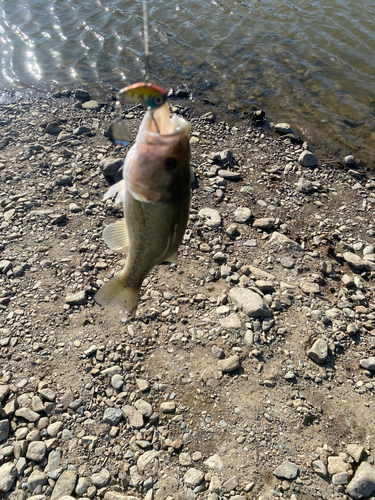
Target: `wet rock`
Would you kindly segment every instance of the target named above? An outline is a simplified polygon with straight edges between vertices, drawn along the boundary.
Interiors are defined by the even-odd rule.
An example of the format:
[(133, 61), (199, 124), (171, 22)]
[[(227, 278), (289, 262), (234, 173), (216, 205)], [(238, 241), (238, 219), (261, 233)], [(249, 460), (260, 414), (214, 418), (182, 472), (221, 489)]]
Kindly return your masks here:
[(260, 296), (256, 293), (246, 289), (240, 288), (232, 288), (229, 293), (229, 297), (232, 302), (242, 311), (250, 317), (256, 318), (257, 317), (272, 317), (272, 312)]
[(319, 364), (323, 363), (327, 358), (328, 356), (328, 346), (327, 342), (323, 339), (319, 339), (314, 342), (314, 343), (311, 348), (307, 351), (307, 356), (314, 361)]
[(345, 164), (349, 167), (353, 167), (356, 166), (356, 161), (354, 156), (352, 155), (347, 155), (344, 159)]
[(275, 127), (275, 131), (281, 135), (292, 133), (292, 130), (289, 123), (282, 123), (275, 124), (274, 129)]
[(239, 368), (240, 364), (240, 360), (238, 356), (234, 355), (227, 358), (221, 360), (217, 363), (216, 368), (218, 370), (224, 373), (228, 373), (233, 371)]
[(274, 470), (274, 475), (279, 478), (288, 479), (294, 479), (298, 476), (299, 469), (297, 465), (291, 462), (285, 461), (285, 462)]
[(77, 89), (74, 94), (75, 98), (81, 101), (88, 101), (90, 100), (90, 96), (88, 92), (86, 90), (82, 89)]
[(347, 492), (353, 500), (358, 500), (364, 497), (368, 497), (375, 492), (375, 469), (370, 465), (366, 462), (362, 462), (358, 468), (353, 478), (348, 485)]
[(303, 151), (299, 157), (298, 160), (301, 166), (306, 167), (313, 167), (317, 165), (318, 165), (318, 160), (314, 154), (308, 151)]
[(8, 492), (12, 487), (15, 480), (17, 476), (17, 470), (13, 463), (9, 462), (8, 463), (4, 463), (0, 468), (0, 492)]
[(221, 224), (221, 218), (219, 213), (217, 210), (209, 208), (203, 208), (198, 212), (198, 216), (205, 219), (205, 225), (209, 226), (210, 227), (219, 227)]

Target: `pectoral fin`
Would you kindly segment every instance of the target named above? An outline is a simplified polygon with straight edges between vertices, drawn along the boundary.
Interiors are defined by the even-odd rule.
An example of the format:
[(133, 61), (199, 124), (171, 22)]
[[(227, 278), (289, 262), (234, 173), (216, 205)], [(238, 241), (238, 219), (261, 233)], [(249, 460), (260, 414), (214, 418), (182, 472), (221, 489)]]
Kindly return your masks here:
[(165, 262), (168, 262), (173, 263), (177, 265), (178, 263), (178, 252), (176, 251), (175, 253), (171, 255), (167, 258), (166, 257)]
[(104, 242), (108, 245), (111, 250), (120, 250), (128, 246), (128, 234), (126, 225), (125, 220), (121, 220), (114, 223), (110, 224), (104, 229), (103, 234), (103, 238)]
[(102, 201), (105, 201), (110, 198), (116, 194), (117, 194), (115, 201), (115, 205), (116, 205), (124, 201), (125, 195), (126, 185), (124, 180), (121, 180), (110, 187), (105, 194)]

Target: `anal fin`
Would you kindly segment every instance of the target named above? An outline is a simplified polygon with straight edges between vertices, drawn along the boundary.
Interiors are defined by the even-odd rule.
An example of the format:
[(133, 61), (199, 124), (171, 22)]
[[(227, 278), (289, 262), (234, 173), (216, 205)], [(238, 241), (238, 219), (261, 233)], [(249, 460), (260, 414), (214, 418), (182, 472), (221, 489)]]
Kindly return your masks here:
[(125, 309), (130, 314), (134, 316), (138, 306), (138, 300), (140, 288), (135, 288), (125, 287), (120, 280), (121, 273), (119, 273), (113, 278), (104, 284), (94, 296), (96, 302), (101, 305), (104, 306), (112, 304), (116, 304)]
[(176, 251), (175, 253), (171, 255), (167, 258), (166, 257), (165, 262), (168, 262), (173, 263), (177, 265), (178, 263), (178, 252)]

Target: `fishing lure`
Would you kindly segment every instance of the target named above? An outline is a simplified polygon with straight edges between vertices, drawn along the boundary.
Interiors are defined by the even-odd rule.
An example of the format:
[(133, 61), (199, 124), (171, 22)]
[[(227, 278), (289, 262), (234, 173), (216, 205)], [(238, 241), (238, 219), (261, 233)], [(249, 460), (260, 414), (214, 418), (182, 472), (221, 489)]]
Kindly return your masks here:
[(164, 104), (167, 99), (167, 91), (159, 86), (146, 82), (138, 82), (121, 89), (117, 94), (118, 101), (122, 104), (130, 102), (139, 103), (148, 109), (155, 110)]

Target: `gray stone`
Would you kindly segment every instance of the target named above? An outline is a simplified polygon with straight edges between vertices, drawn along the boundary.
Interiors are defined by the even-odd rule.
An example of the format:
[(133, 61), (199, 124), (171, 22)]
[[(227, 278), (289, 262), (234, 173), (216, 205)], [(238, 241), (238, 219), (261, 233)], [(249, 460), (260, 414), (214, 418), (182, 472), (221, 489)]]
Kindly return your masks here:
[(302, 281), (299, 286), (304, 293), (308, 294), (312, 293), (316, 294), (320, 292), (320, 286), (316, 283), (311, 283), (306, 281)]
[(63, 427), (63, 423), (60, 421), (58, 421), (51, 424), (47, 427), (47, 432), (50, 437), (56, 437)]
[(180, 465), (185, 466), (190, 466), (192, 462), (191, 458), (189, 453), (180, 453), (179, 456), (179, 461)]
[(349, 480), (349, 476), (348, 472), (342, 472), (340, 473), (334, 474), (331, 479), (332, 479), (332, 483), (336, 486), (340, 485), (344, 485), (348, 484)]
[(83, 290), (73, 293), (67, 293), (65, 301), (66, 304), (71, 305), (86, 305), (87, 301), (87, 292), (84, 290)]
[(236, 476), (233, 476), (223, 483), (223, 491), (227, 493), (231, 491), (236, 489), (238, 486), (239, 485), (238, 480)]
[(123, 414), (121, 409), (112, 407), (108, 407), (104, 412), (104, 414), (103, 418), (104, 422), (112, 426), (117, 425), (120, 421), (122, 418)]
[(99, 165), (101, 170), (103, 174), (104, 175), (108, 177), (117, 178), (117, 176), (121, 175), (124, 162), (124, 158), (118, 158), (111, 157), (101, 160), (101, 161)]
[(89, 101), (82, 103), (82, 109), (94, 110), (95, 111), (100, 110), (101, 106), (99, 102), (95, 100), (89, 100)]
[(77, 485), (75, 489), (75, 493), (79, 496), (82, 497), (87, 491), (90, 485), (90, 484), (86, 478), (84, 477), (80, 477), (78, 480)]
[(0, 492), (8, 492), (12, 487), (17, 475), (17, 470), (13, 463), (9, 462), (7, 462), (0, 467)]
[(364, 268), (365, 264), (361, 258), (355, 254), (350, 252), (343, 252), (343, 257), (348, 264), (356, 269), (361, 270)]
[(71, 213), (78, 213), (82, 211), (83, 210), (81, 206), (80, 206), (75, 203), (70, 203), (69, 205), (69, 209)]
[(225, 356), (223, 349), (220, 348), (215, 345), (213, 345), (211, 349), (212, 355), (217, 359), (223, 359)]
[(47, 124), (44, 130), (44, 132), (50, 135), (58, 135), (61, 131), (61, 129), (58, 123), (56, 122), (51, 122)]
[(165, 402), (161, 404), (160, 408), (162, 412), (163, 413), (165, 414), (174, 413), (176, 408), (176, 404), (173, 402)]
[(238, 356), (239, 355), (234, 355), (227, 358), (221, 360), (217, 363), (216, 368), (218, 370), (224, 373), (228, 373), (233, 371), (239, 368), (240, 364), (240, 360)]
[(61, 401), (63, 405), (64, 409), (68, 408), (70, 404), (72, 404), (75, 399), (74, 395), (70, 388), (67, 388), (67, 389), (62, 397)]
[[(9, 420), (5, 419), (4, 420), (0, 420), (0, 442), (5, 440), (8, 439), (9, 435), (9, 431), (10, 427), (9, 424)], [(1, 450), (0, 453), (1, 455)]]
[(221, 326), (226, 329), (240, 329), (241, 327), (241, 322), (239, 317), (237, 314), (233, 313), (226, 317), (219, 320)]
[(51, 451), (48, 456), (48, 460), (47, 465), (44, 470), (46, 474), (47, 473), (54, 470), (58, 468), (62, 456), (62, 452), (61, 448), (55, 448), (57, 449)]
[(375, 469), (370, 465), (366, 462), (362, 462), (358, 468), (353, 478), (350, 482), (347, 487), (347, 492), (354, 500), (358, 500), (364, 497), (368, 497), (375, 492)]
[(360, 366), (365, 369), (371, 371), (375, 371), (375, 357), (369, 357), (371, 358), (364, 359), (360, 361)]
[(219, 227), (221, 224), (221, 218), (219, 213), (217, 210), (209, 208), (203, 208), (198, 212), (198, 216), (205, 219), (205, 225), (209, 226), (210, 227)]
[(253, 228), (267, 230), (271, 229), (274, 225), (275, 223), (275, 219), (273, 218), (258, 218), (260, 219), (255, 219), (252, 225)]
[(140, 429), (144, 426), (144, 419), (142, 413), (139, 411), (134, 407), (129, 405), (125, 405), (122, 409), (123, 414), (125, 418), (128, 418), (129, 422), (129, 423), (133, 428)]
[(222, 170), (222, 169), (218, 171), (218, 176), (230, 181), (237, 181), (242, 179), (242, 178), (241, 174), (237, 172), (233, 172), (228, 170)]
[(19, 408), (15, 413), (16, 417), (20, 417), (30, 422), (36, 422), (38, 419), (39, 421), (40, 416), (39, 414), (27, 408)]
[(302, 177), (301, 177), (297, 183), (296, 184), (297, 191), (301, 192), (306, 194), (311, 192), (314, 191), (314, 187), (311, 181), (308, 180)]
[(288, 269), (292, 269), (294, 267), (295, 261), (296, 260), (291, 257), (283, 257), (280, 261), (281, 265), (286, 268)]
[(318, 160), (314, 154), (308, 151), (303, 151), (299, 157), (298, 160), (301, 166), (306, 167), (312, 167), (318, 165)]
[(272, 317), (272, 313), (268, 306), (265, 303), (260, 295), (247, 289), (235, 287), (231, 289), (229, 293), (229, 297), (234, 304), (241, 310), (250, 317)]
[(299, 469), (297, 465), (291, 462), (287, 461), (284, 462), (278, 467), (273, 472), (275, 476), (279, 478), (290, 479), (294, 479), (298, 476)]
[(76, 471), (65, 470), (58, 478), (52, 493), (51, 500), (59, 500), (66, 495), (70, 495), (74, 492), (77, 480), (78, 475)]
[(238, 223), (244, 224), (248, 222), (251, 218), (252, 214), (250, 209), (246, 207), (238, 207), (235, 211), (234, 215), (235, 217), (235, 221)]
[(146, 392), (150, 389), (150, 385), (148, 381), (143, 379), (136, 379), (136, 382), (140, 391), (142, 392)]
[(151, 451), (147, 451), (139, 457), (137, 461), (137, 465), (138, 471), (142, 472), (142, 471), (146, 470), (149, 465), (153, 464), (153, 463), (158, 456), (158, 452), (154, 450), (149, 450)]
[(311, 348), (307, 351), (307, 356), (314, 361), (319, 364), (323, 363), (326, 359), (328, 355), (328, 346), (327, 342), (323, 339), (319, 339), (314, 342), (314, 343)]
[(6, 396), (9, 394), (10, 390), (9, 386), (7, 385), (0, 385), (0, 404), (4, 399), (5, 401)]
[(322, 461), (323, 460), (317, 460), (312, 463), (314, 470), (315, 473), (321, 477), (325, 477), (327, 474), (327, 469), (325, 465)]
[(152, 415), (153, 411), (152, 405), (148, 402), (142, 399), (138, 399), (134, 404), (135, 408), (139, 411), (141, 412), (144, 417), (148, 418)]
[(302, 247), (297, 243), (290, 239), (286, 236), (283, 234), (276, 231), (274, 231), (268, 241), (267, 244), (271, 246), (275, 245), (276, 246), (280, 248), (282, 248), (294, 251), (302, 251)]
[(347, 446), (347, 453), (358, 463), (360, 462), (364, 452), (364, 447), (360, 445), (354, 444), (350, 444), (348, 445)]
[(98, 487), (96, 488), (101, 488), (106, 486), (109, 482), (111, 478), (111, 475), (107, 469), (103, 469), (98, 473), (94, 474), (91, 476), (91, 480), (94, 486)]
[(34, 441), (29, 444), (26, 454), (26, 458), (30, 460), (34, 460), (35, 462), (39, 462), (43, 460), (46, 454), (47, 450), (47, 448), (45, 442), (39, 441)]
[(192, 488), (194, 488), (198, 486), (202, 481), (204, 477), (204, 473), (201, 471), (194, 468), (191, 468), (185, 473), (184, 478), (184, 483)]
[(37, 470), (34, 470), (30, 475), (28, 478), (27, 482), (27, 486), (29, 491), (32, 492), (39, 486), (43, 486), (45, 485), (47, 481), (47, 477), (45, 473), (41, 471)]
[(43, 402), (39, 396), (35, 395), (36, 396), (33, 396), (31, 403), (32, 410), (38, 413), (41, 413), (43, 410), (44, 412), (44, 406)]
[(357, 166), (356, 165), (356, 161), (354, 156), (352, 155), (347, 155), (344, 159), (345, 164), (349, 167)]

